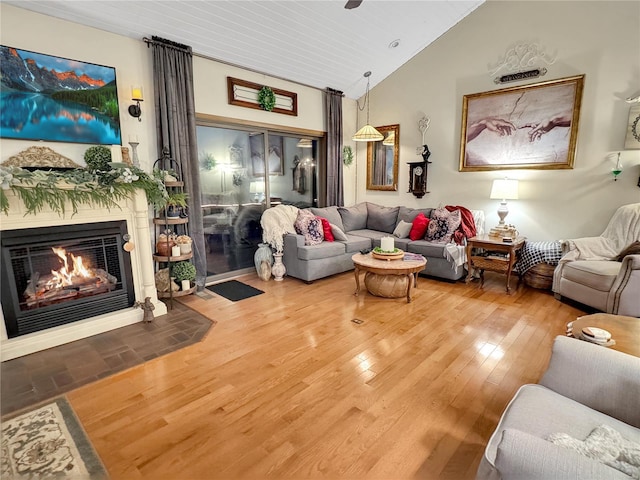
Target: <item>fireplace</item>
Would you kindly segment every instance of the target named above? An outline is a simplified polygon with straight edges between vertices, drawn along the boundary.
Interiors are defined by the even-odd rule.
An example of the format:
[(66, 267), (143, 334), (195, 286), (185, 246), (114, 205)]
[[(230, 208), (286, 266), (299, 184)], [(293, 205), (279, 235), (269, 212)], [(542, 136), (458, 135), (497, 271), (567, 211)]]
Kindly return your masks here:
[(124, 237), (127, 233), (125, 220), (99, 223), (46, 227), (4, 231), (0, 240), (2, 260), (1, 273), (2, 288), (1, 299), (7, 335), (11, 338), (131, 307), (135, 302), (130, 254), (123, 249)]
[[(114, 260), (108, 252), (103, 260), (97, 260), (90, 268), (106, 270), (117, 279), (114, 289), (107, 287), (97, 295), (85, 296), (72, 302), (60, 313), (49, 313), (49, 309), (55, 312), (54, 305), (41, 306), (47, 317), (71, 318), (79, 310), (90, 317), (58, 325), (16, 336), (13, 329), (5, 319), (20, 310), (18, 296), (26, 291), (16, 284), (11, 302), (14, 306), (5, 305), (5, 301), (0, 293), (0, 361), (9, 360), (142, 321), (144, 311), (131, 305), (135, 301), (143, 302), (148, 296), (155, 308), (154, 316), (167, 314), (166, 304), (158, 300), (155, 287), (150, 215), (146, 197), (143, 191), (136, 191), (132, 198), (118, 200), (118, 207), (109, 209), (91, 205), (79, 205), (77, 212), (72, 215), (59, 215), (46, 209), (34, 215), (26, 214), (26, 209), (21, 199), (11, 192), (7, 191), (10, 207), (8, 215), (0, 214), (0, 241), (6, 241), (6, 234), (13, 235), (15, 230), (22, 239), (16, 246), (29, 245), (29, 249), (36, 248), (31, 244), (44, 241), (33, 236), (48, 228), (55, 227), (50, 231), (71, 235), (70, 239), (54, 238), (62, 244), (43, 246), (41, 254), (52, 255), (51, 246), (69, 247), (66, 256), (68, 262), (72, 262), (71, 253), (76, 257), (85, 256), (93, 262), (96, 254), (92, 249), (110, 251), (117, 244), (119, 260)], [(112, 224), (118, 225), (117, 232), (98, 234), (97, 228), (105, 223)], [(85, 244), (73, 245), (83, 237), (89, 237), (89, 244), (100, 239), (100, 247)], [(58, 255), (49, 259), (53, 269), (58, 270), (62, 260)], [(123, 252), (123, 232), (129, 235), (129, 252)], [(105, 304), (118, 309), (105, 314), (102, 309)], [(5, 256), (0, 252), (0, 269), (5, 268)], [(102, 296), (102, 304), (91, 305), (90, 301)], [(2, 293), (6, 288), (5, 279), (0, 277)], [(85, 287), (82, 280), (74, 288), (80, 289)], [(51, 274), (46, 267), (40, 277)], [(111, 272), (113, 262), (120, 270)], [(38, 267), (33, 270), (44, 270), (44, 267)], [(131, 298), (129, 288), (135, 293)], [(8, 328), (13, 330), (10, 338)]]

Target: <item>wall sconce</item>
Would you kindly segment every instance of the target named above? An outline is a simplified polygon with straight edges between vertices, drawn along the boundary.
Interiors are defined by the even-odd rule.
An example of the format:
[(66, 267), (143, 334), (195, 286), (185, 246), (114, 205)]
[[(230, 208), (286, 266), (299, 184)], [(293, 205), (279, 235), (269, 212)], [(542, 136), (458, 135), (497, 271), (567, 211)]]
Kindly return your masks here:
[(617, 160), (616, 164), (612, 169), (612, 173), (614, 177), (614, 181), (617, 181), (618, 176), (622, 173), (623, 168), (621, 163), (620, 160), (620, 152), (618, 152), (617, 155)]
[(128, 111), (131, 116), (137, 118), (140, 123), (141, 121), (141, 109), (140, 102), (143, 101), (143, 92), (141, 86), (131, 86), (131, 92), (132, 100), (137, 103), (128, 107)]

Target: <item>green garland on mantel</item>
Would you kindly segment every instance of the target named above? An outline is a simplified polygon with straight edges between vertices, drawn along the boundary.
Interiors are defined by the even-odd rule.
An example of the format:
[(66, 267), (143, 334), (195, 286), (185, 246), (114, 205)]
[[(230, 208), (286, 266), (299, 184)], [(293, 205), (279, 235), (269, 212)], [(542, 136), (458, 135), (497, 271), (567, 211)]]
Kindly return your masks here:
[(275, 94), (271, 88), (267, 86), (263, 86), (258, 93), (258, 102), (262, 109), (271, 112), (275, 108), (276, 100)]
[(148, 203), (159, 209), (166, 205), (168, 194), (163, 182), (164, 172), (156, 171), (150, 175), (138, 168), (124, 164), (112, 164), (111, 170), (91, 172), (84, 169), (75, 169), (64, 171), (46, 171), (40, 170), (30, 171), (17, 167), (0, 167), (0, 210), (5, 214), (9, 213), (9, 200), (5, 192), (10, 189), (23, 201), (27, 214), (37, 214), (46, 206), (61, 216), (65, 214), (68, 202), (70, 204), (72, 213), (76, 214), (80, 205), (93, 205), (107, 209), (120, 208), (118, 202), (132, 196), (136, 189), (143, 189), (147, 196)]

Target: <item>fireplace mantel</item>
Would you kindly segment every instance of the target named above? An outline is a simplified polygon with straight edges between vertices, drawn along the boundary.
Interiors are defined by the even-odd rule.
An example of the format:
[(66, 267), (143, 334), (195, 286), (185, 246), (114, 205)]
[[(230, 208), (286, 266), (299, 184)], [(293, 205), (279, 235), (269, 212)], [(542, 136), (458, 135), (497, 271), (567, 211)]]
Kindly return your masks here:
[[(155, 284), (151, 245), (149, 212), (145, 193), (139, 189), (132, 197), (119, 203), (119, 208), (108, 210), (80, 204), (75, 215), (67, 214), (64, 218), (51, 211), (44, 210), (36, 215), (25, 215), (26, 210), (20, 199), (11, 191), (6, 192), (10, 204), (9, 215), (0, 215), (0, 230), (13, 230), (40, 227), (92, 223), (114, 220), (124, 220), (135, 247), (131, 254), (135, 299), (142, 302), (149, 296), (154, 306), (154, 316), (166, 315), (166, 305), (158, 300)], [(1, 360), (5, 361), (59, 345), (142, 321), (143, 313), (141, 309), (133, 307), (9, 339), (6, 331), (3, 315), (0, 324), (0, 348)]]

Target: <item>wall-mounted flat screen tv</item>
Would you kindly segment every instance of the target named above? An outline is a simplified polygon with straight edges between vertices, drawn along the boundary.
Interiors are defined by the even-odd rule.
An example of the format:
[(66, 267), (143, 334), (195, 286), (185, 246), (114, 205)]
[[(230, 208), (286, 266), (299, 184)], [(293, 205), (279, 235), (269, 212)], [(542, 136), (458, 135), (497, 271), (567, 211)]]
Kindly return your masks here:
[(121, 144), (121, 134), (115, 68), (28, 51), (0, 45), (0, 138), (80, 143), (106, 145)]

